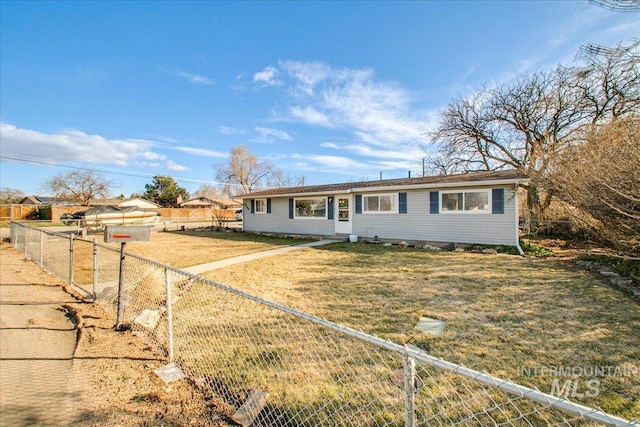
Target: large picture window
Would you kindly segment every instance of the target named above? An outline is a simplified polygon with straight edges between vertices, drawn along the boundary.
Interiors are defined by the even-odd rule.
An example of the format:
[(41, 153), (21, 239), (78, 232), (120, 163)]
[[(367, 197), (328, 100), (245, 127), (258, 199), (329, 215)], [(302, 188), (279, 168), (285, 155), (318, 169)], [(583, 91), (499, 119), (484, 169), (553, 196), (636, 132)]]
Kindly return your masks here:
[(397, 194), (388, 194), (386, 195), (376, 195), (364, 196), (364, 212), (367, 213), (398, 213), (398, 203)]
[(266, 213), (267, 211), (266, 204), (266, 199), (256, 199), (255, 202), (255, 213)]
[(295, 218), (327, 218), (327, 202), (326, 198), (309, 198), (307, 199), (295, 199)]
[(442, 192), (441, 212), (489, 212), (489, 190), (483, 190), (481, 191)]

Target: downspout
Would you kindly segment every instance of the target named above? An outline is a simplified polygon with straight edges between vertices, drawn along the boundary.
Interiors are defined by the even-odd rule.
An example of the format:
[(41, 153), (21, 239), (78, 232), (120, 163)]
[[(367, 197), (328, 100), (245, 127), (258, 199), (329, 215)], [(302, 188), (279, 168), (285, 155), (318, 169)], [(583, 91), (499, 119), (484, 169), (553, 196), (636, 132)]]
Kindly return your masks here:
[(519, 203), (518, 199), (519, 187), (519, 181), (516, 181), (515, 188), (515, 233), (516, 241), (515, 245), (518, 251), (521, 256), (527, 256), (523, 250), (520, 245), (519, 240)]

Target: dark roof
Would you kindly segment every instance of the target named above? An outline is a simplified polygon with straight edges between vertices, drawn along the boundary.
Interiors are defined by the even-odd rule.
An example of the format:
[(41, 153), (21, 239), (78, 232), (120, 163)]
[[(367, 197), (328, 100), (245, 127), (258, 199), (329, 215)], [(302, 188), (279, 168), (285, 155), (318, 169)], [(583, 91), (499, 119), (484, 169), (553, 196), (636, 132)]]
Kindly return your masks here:
[(422, 186), (427, 187), (440, 185), (467, 183), (472, 184), (494, 181), (506, 181), (528, 180), (527, 176), (516, 170), (501, 170), (499, 171), (490, 171), (470, 172), (452, 175), (444, 175), (409, 178), (355, 182), (335, 184), (278, 188), (270, 189), (237, 196), (243, 198), (290, 194), (319, 193), (332, 193), (350, 190), (361, 190), (366, 191), (367, 188), (392, 187), (401, 187)]
[(218, 205), (227, 208), (238, 206), (240, 206), (243, 204), (239, 201), (231, 199), (213, 198), (201, 197), (196, 198), (180, 203), (180, 206), (209, 206)]
[(20, 202), (20, 204), (31, 204), (35, 205), (44, 204), (73, 205), (75, 203), (70, 200), (63, 198), (54, 197), (48, 196), (44, 196), (30, 195), (32, 196), (27, 196), (23, 198)]

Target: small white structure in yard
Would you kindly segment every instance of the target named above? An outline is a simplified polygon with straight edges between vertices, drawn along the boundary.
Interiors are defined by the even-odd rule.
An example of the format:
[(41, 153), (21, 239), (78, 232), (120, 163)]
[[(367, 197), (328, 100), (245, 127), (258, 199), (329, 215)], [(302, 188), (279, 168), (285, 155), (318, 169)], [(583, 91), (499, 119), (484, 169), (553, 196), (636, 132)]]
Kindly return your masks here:
[(244, 231), (348, 237), (352, 235), (364, 238), (470, 244), (509, 245), (518, 247), (519, 241), (518, 216), (518, 187), (529, 180), (526, 176), (516, 170), (504, 170), (448, 175), (272, 189), (242, 195)]

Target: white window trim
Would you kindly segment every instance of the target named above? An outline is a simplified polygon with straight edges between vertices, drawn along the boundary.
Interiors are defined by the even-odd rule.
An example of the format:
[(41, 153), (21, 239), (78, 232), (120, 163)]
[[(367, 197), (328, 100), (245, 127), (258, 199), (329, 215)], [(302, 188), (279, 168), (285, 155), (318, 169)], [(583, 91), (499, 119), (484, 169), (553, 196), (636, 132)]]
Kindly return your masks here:
[[(254, 210), (255, 214), (266, 214), (267, 212), (267, 200), (266, 198), (264, 199), (255, 199), (254, 204)], [(259, 211), (258, 208), (258, 201), (263, 201), (264, 211)]]
[[(299, 198), (294, 198), (294, 219), (305, 220), (327, 220), (328, 216), (329, 203), (328, 202), (328, 197), (301, 197)], [(298, 200), (305, 200), (322, 199), (325, 198), (325, 215), (322, 217), (318, 217), (298, 216), (296, 206)]]
[[(380, 193), (376, 194), (362, 194), (362, 214), (374, 215), (379, 214), (383, 215), (394, 214), (399, 214), (399, 197), (398, 193)], [(374, 211), (370, 211), (366, 209), (367, 204), (366, 203), (366, 198), (371, 197), (380, 197), (383, 196), (395, 196), (395, 202), (393, 207), (392, 205), (392, 210), (388, 211), (379, 211), (381, 210)]]
[[(464, 214), (471, 214), (475, 215), (482, 214), (492, 214), (492, 193), (491, 189), (466, 189), (464, 190), (460, 190), (440, 191), (439, 200), (439, 212), (442, 214), (451, 214), (455, 215)], [(487, 209), (483, 210), (443, 210), (443, 195), (446, 194), (471, 193), (473, 192), (483, 192), (487, 193), (488, 197)], [(465, 199), (463, 195), (463, 204)]]

